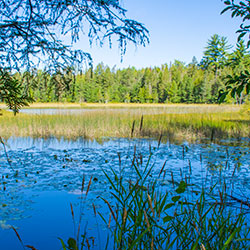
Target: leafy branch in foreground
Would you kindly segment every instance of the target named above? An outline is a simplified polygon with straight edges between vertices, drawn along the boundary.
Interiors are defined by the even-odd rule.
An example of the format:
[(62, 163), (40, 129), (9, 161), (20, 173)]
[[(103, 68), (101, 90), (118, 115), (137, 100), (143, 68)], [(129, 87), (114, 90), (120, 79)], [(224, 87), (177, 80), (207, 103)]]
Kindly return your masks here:
[(229, 94), (235, 99), (239, 98), (240, 100), (239, 102), (241, 103), (241, 97), (243, 93), (247, 94), (247, 96), (250, 92), (250, 75), (249, 71), (245, 70), (244, 72), (240, 72), (240, 74), (232, 75), (234, 76), (228, 75), (226, 78), (226, 82), (225, 84), (226, 88), (225, 90), (221, 90), (219, 94), (219, 103), (221, 103), (224, 101), (228, 94)]
[[(235, 32), (239, 33), (238, 40), (239, 41), (246, 35), (250, 33), (250, 25), (247, 23), (250, 19), (250, 0), (243, 0), (239, 1), (231, 0), (227, 0), (223, 3), (227, 6), (226, 8), (222, 10), (221, 14), (222, 14), (228, 11), (231, 11), (231, 16), (232, 18), (236, 17), (240, 17), (242, 18), (242, 22), (240, 26), (240, 29)], [(250, 45), (250, 35), (248, 38), (248, 48)]]
[(33, 100), (25, 91), (23, 86), (21, 82), (16, 79), (12, 76), (6, 70), (0, 69), (0, 100), (5, 102), (9, 109), (13, 111), (15, 116), (23, 106), (28, 106), (30, 101), (31, 103)]
[[(19, 68), (27, 68), (36, 65), (40, 62), (46, 62), (46, 67), (50, 69), (53, 66), (60, 66), (64, 67), (78, 63), (82, 64), (83, 60), (91, 61), (91, 57), (89, 53), (74, 49), (72, 45), (79, 41), (81, 34), (86, 35), (90, 43), (97, 42), (100, 47), (107, 38), (111, 45), (111, 39), (116, 38), (122, 54), (125, 54), (127, 42), (131, 42), (137, 45), (145, 45), (149, 42), (148, 31), (140, 22), (126, 18), (126, 10), (122, 8), (119, 0), (69, 0), (65, 1), (49, 0), (0, 0), (0, 61), (2, 67)], [(63, 41), (68, 34), (71, 38), (71, 42), (67, 43)]]
[[(250, 0), (234, 1), (236, 0), (227, 0), (223, 2), (227, 7), (222, 10), (221, 14), (222, 14), (228, 11), (231, 11), (231, 17), (233, 18), (237, 17), (241, 17), (242, 21), (241, 26), (240, 24), (240, 29), (235, 32), (239, 33), (238, 40), (238, 42), (241, 42), (244, 37), (248, 34), (247, 45), (248, 48), (250, 45), (250, 27), (249, 23), (250, 17)], [(227, 95), (230, 93), (233, 98), (241, 97), (242, 94), (244, 89), (246, 89), (246, 94), (249, 94), (250, 84), (249, 72), (246, 70), (241, 72), (239, 75), (233, 75), (235, 76), (228, 75), (227, 78), (226, 86), (226, 90), (224, 91), (221, 90), (219, 96), (219, 101), (220, 103), (224, 101)]]

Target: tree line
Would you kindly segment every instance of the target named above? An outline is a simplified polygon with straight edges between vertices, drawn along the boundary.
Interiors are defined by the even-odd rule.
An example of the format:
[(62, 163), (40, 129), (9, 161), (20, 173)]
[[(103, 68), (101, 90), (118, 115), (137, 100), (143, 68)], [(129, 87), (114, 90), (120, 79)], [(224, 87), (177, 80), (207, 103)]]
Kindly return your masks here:
[[(51, 73), (41, 70), (34, 69), (30, 72), (25, 72), (15, 76), (22, 84), (24, 89), (28, 89), (29, 96), (38, 102), (95, 102), (104, 103), (113, 102), (136, 103), (217, 103), (220, 90), (225, 90), (228, 76), (236, 76), (242, 72), (248, 70), (250, 65), (250, 55), (246, 46), (242, 40), (239, 41), (233, 51), (229, 52), (231, 48), (228, 44), (227, 39), (216, 34), (211, 37), (208, 41), (205, 49), (203, 58), (200, 62), (194, 57), (191, 63), (187, 64), (177, 60), (172, 63), (161, 65), (160, 67), (136, 69), (135, 67), (131, 67), (124, 69), (117, 69), (106, 66), (102, 63), (98, 64), (94, 69), (91, 67), (84, 72), (80, 72), (71, 67)], [(227, 102), (235, 101), (241, 103), (247, 98), (243, 90), (235, 99), (228, 97), (224, 100)]]

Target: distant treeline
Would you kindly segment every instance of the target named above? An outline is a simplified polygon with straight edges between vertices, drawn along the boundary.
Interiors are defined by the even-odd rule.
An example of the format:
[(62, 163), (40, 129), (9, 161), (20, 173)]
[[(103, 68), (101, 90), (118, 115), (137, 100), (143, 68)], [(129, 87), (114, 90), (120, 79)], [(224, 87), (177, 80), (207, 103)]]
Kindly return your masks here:
[[(242, 41), (237, 44), (236, 48), (233, 52), (229, 53), (230, 46), (228, 46), (225, 38), (214, 34), (209, 41), (200, 63), (194, 57), (191, 63), (187, 64), (177, 61), (169, 65), (165, 64), (159, 67), (138, 69), (132, 67), (124, 69), (111, 69), (107, 66), (101, 63), (94, 69), (90, 68), (84, 72), (75, 72), (73, 68), (69, 68), (49, 74), (48, 72), (40, 70), (34, 70), (31, 72), (26, 72), (21, 75), (17, 75), (31, 95), (37, 102), (99, 102), (103, 103), (112, 102), (139, 103), (217, 103), (219, 90), (225, 88), (225, 83), (228, 76), (232, 76), (250, 68), (250, 58), (248, 50)], [(236, 102), (242, 102), (245, 97), (243, 92), (242, 95), (236, 98)], [(228, 97), (227, 102), (234, 101)]]

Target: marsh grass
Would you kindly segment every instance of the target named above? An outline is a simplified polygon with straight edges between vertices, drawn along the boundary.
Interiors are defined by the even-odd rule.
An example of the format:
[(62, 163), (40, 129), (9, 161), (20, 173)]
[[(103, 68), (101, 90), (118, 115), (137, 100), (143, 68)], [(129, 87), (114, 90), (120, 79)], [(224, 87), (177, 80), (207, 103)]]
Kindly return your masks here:
[[(215, 184), (203, 183), (205, 188), (198, 189), (192, 181), (192, 165), (189, 166), (189, 174), (191, 178), (175, 178), (172, 173), (170, 183), (171, 189), (161, 185), (161, 181), (165, 179), (166, 169), (166, 161), (155, 173), (155, 165), (151, 163), (151, 153), (146, 161), (141, 154), (136, 152), (136, 146), (131, 161), (130, 169), (134, 173), (129, 177), (124, 174), (129, 166), (123, 167), (118, 153), (119, 161), (119, 165), (110, 170), (102, 170), (110, 186), (110, 199), (101, 198), (103, 202), (107, 207), (110, 212), (109, 217), (100, 211), (98, 213), (106, 225), (106, 230), (109, 232), (105, 246), (100, 246), (104, 249), (125, 250), (145, 250), (190, 249), (194, 250), (198, 249), (207, 250), (222, 249), (220, 250), (233, 249), (249, 249), (249, 243), (250, 229), (246, 222), (245, 215), (246, 210), (241, 207), (234, 207), (228, 197), (226, 184), (221, 185)], [(80, 250), (76, 243), (71, 237), (68, 242), (68, 246), (63, 245), (65, 250)], [(89, 244), (84, 245), (86, 239), (84, 234), (80, 249), (93, 249)], [(193, 196), (193, 187), (195, 187), (197, 195)], [(185, 149), (183, 152), (183, 158), (185, 158)], [(97, 213), (94, 206), (95, 215)]]
[[(84, 195), (85, 181), (85, 176), (83, 176), (82, 180), (81, 191), (80, 202), (79, 213), (79, 217), (77, 222), (76, 219), (74, 209), (72, 204), (70, 203), (71, 216), (72, 216), (74, 231), (74, 235), (67, 240), (66, 244), (63, 239), (59, 238), (58, 239), (60, 240), (62, 247), (63, 250), (71, 250), (88, 249), (88, 250), (93, 247), (95, 243), (94, 238), (88, 235), (87, 229), (85, 226), (84, 231), (85, 232), (81, 232), (82, 216), (83, 213), (85, 209), (85, 205), (88, 194), (89, 193), (92, 182), (92, 175), (90, 178)], [(93, 205), (94, 210), (95, 210), (95, 206)]]
[[(94, 139), (104, 137), (159, 137), (161, 134), (164, 140), (173, 140), (180, 139), (195, 140), (201, 138), (210, 138), (211, 140), (232, 137), (237, 138), (250, 136), (250, 116), (246, 108), (239, 112), (238, 106), (196, 105), (191, 106), (187, 105), (173, 105), (169, 106), (159, 105), (125, 105), (121, 106), (130, 108), (120, 109), (118, 105), (112, 105), (118, 108), (110, 110), (111, 104), (104, 109), (99, 109), (102, 105), (97, 106), (93, 104), (97, 109), (79, 114), (34, 115), (28, 114), (19, 114), (15, 117), (10, 113), (3, 110), (3, 114), (0, 118), (0, 134), (6, 138), (13, 136), (50, 137), (75, 139), (80, 137)], [(166, 113), (171, 108), (178, 113)], [(156, 106), (157, 110), (151, 108)]]
[(111, 233), (113, 241), (113, 249), (127, 250), (179, 249), (205, 249), (209, 250), (220, 249), (249, 249), (249, 241), (250, 229), (245, 220), (244, 210), (233, 208), (227, 198), (226, 189), (226, 185), (220, 191), (218, 185), (214, 185), (207, 189), (200, 189), (198, 199), (190, 199), (193, 185), (192, 183), (188, 183), (184, 180), (179, 181), (175, 181), (172, 175), (172, 183), (173, 187), (172, 191), (165, 190), (159, 183), (164, 174), (165, 162), (156, 178), (152, 178), (152, 173), (155, 166), (150, 164), (150, 155), (146, 164), (143, 164), (140, 156), (135, 153), (132, 162), (135, 174), (134, 178), (129, 180), (121, 174), (122, 170), (117, 171), (111, 170), (111, 175), (104, 171), (104, 173), (112, 188), (111, 195), (115, 199), (115, 204), (103, 199), (110, 210), (112, 217), (112, 222), (105, 219), (101, 213), (99, 213), (107, 225)]

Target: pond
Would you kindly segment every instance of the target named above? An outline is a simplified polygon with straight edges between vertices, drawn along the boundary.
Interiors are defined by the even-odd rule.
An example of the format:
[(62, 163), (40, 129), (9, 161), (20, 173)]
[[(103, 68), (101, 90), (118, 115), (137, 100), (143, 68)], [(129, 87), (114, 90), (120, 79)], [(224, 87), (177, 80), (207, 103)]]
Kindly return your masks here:
[(24, 108), (20, 110), (20, 113), (33, 114), (39, 115), (43, 114), (50, 115), (61, 114), (59, 115), (79, 114), (83, 114), (87, 112), (103, 112), (107, 111), (111, 112), (122, 113), (138, 114), (142, 115), (149, 114), (175, 114), (198, 113), (209, 113), (230, 112), (234, 112), (239, 111), (239, 106), (232, 106), (228, 107), (215, 105), (207, 105), (203, 106), (195, 105), (177, 105), (159, 106), (155, 105), (149, 106), (126, 106), (122, 107), (117, 106), (109, 107), (110, 106), (104, 107), (100, 105), (95, 107), (89, 107), (61, 108), (56, 107), (52, 108), (34, 108), (36, 107), (28, 108)]
[[(34, 139), (28, 138), (10, 138), (6, 143), (6, 149), (1, 144), (0, 158), (1, 174), (0, 189), (1, 200), (0, 209), (0, 234), (1, 250), (18, 249), (23, 249), (17, 236), (10, 226), (15, 226), (24, 244), (31, 245), (40, 250), (61, 249), (61, 245), (58, 237), (66, 240), (74, 235), (74, 226), (71, 208), (72, 204), (76, 222), (78, 221), (80, 210), (80, 201), (83, 200), (83, 212), (81, 220), (81, 228), (87, 228), (88, 233), (99, 243), (92, 249), (103, 249), (99, 246), (105, 245), (108, 230), (100, 216), (95, 216), (94, 206), (105, 218), (109, 218), (109, 209), (100, 197), (113, 202), (110, 193), (110, 184), (105, 176), (104, 171), (112, 178), (111, 169), (120, 172), (128, 179), (133, 179), (134, 171), (131, 167), (134, 153), (138, 155), (142, 165), (147, 163), (151, 154), (149, 165), (153, 166), (152, 178), (158, 179), (158, 185), (167, 190), (171, 189), (173, 180), (178, 181), (185, 178), (194, 183), (196, 189), (201, 187), (212, 186), (216, 183), (222, 186), (226, 183), (228, 193), (234, 197), (250, 197), (250, 139), (222, 141), (218, 144), (207, 142), (192, 144), (186, 142), (182, 144), (159, 143), (159, 141), (147, 139), (126, 139), (108, 138), (100, 142), (81, 139), (74, 141), (53, 138), (47, 139)], [(90, 179), (93, 179), (88, 193), (86, 196), (86, 187)], [(158, 173), (164, 167), (164, 178), (159, 178)], [(84, 192), (81, 191), (83, 178), (85, 182)]]
[(67, 109), (59, 108), (41, 108), (43, 109), (37, 108), (30, 108), (28, 109), (24, 109), (20, 110), (20, 113), (32, 114), (41, 115), (69, 115), (73, 114), (77, 115), (86, 113), (87, 112), (103, 112), (107, 111), (112, 112), (121, 113), (142, 114), (146, 114), (149, 112), (152, 114), (174, 113), (187, 113), (188, 109), (184, 110), (186, 111), (176, 109), (174, 110), (170, 108), (171, 109), (161, 108), (135, 108), (131, 109), (127, 108), (65, 108)]

